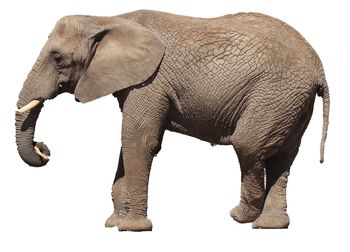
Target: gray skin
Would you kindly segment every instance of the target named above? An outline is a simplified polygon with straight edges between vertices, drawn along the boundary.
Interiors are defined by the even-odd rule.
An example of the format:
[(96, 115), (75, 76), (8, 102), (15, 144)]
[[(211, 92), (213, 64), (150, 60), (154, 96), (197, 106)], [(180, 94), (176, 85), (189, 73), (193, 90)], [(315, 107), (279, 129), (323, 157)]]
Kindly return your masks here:
[[(241, 170), (241, 198), (239, 204), (229, 212), (233, 219), (241, 223), (253, 222), (253, 228), (286, 228), (290, 224), (286, 209), (286, 189), (290, 167), (298, 151), (302, 136), (310, 120), (316, 94), (323, 97), (323, 131), (321, 143), (321, 161), (323, 161), (324, 144), (327, 134), (329, 107), (329, 94), (321, 61), (315, 52), (302, 36), (287, 24), (266, 15), (254, 13), (243, 13), (208, 19), (187, 17), (152, 11), (143, 10), (112, 17), (67, 16), (58, 21), (41, 52), (19, 95), (18, 109), (35, 99), (43, 101), (64, 92), (72, 93), (79, 102), (88, 102), (109, 94), (117, 97), (123, 114), (122, 129), (122, 143), (118, 167), (112, 190), (114, 213), (107, 219), (106, 227), (116, 226), (121, 230), (139, 231), (152, 229), (152, 223), (147, 217), (148, 182), (153, 157), (160, 149), (165, 129), (195, 137), (213, 144), (232, 145), (237, 153)], [(16, 138), (19, 154), (25, 162), (32, 166), (43, 166), (48, 162), (49, 150), (44, 144), (33, 142), (36, 121), (43, 103), (26, 112), (16, 112)], [(34, 145), (40, 149), (42, 156), (34, 151)]]

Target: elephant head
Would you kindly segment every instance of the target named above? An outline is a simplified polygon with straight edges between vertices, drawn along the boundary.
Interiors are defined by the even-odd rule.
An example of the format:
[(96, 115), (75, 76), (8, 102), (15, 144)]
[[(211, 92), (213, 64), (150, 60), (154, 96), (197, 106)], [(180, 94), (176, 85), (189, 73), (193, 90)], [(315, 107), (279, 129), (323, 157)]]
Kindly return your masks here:
[(59, 93), (68, 92), (74, 94), (77, 101), (85, 103), (128, 87), (142, 83), (154, 74), (164, 54), (164, 46), (156, 36), (137, 23), (117, 17), (67, 16), (57, 22), (33, 67), (26, 79), (20, 93), (17, 105), (18, 109), (16, 113), (16, 141), (19, 154), (26, 163), (32, 166), (39, 167), (44, 165), (48, 162), (50, 153), (48, 148), (44, 144), (33, 142), (36, 122), (45, 100), (55, 98)]

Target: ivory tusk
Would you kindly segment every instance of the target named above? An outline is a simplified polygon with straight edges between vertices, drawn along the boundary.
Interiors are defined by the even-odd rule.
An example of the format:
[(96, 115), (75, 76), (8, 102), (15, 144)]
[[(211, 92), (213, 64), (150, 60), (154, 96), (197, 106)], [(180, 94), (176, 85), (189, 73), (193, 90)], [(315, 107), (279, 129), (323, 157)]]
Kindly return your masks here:
[(29, 103), (21, 108), (16, 111), (22, 113), (23, 113), (28, 111), (34, 108), (43, 102), (43, 100), (41, 100), (37, 99), (39, 100), (34, 100)]
[(36, 146), (34, 146), (34, 148), (35, 152), (43, 158), (43, 159), (48, 160), (50, 159), (50, 157), (41, 152), (39, 148)]

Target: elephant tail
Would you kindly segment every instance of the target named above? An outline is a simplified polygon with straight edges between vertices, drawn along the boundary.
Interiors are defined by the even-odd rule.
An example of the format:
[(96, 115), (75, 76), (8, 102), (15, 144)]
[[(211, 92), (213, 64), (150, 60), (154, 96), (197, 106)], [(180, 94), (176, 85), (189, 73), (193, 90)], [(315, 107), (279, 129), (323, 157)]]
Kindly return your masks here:
[(323, 122), (322, 135), (320, 147), (320, 163), (324, 163), (324, 155), (325, 143), (327, 136), (328, 127), (329, 123), (329, 116), (330, 102), (329, 91), (327, 83), (325, 77), (323, 69), (322, 68), (322, 73), (321, 75), (322, 77), (319, 83), (318, 91), (317, 92), (318, 96), (323, 97)]

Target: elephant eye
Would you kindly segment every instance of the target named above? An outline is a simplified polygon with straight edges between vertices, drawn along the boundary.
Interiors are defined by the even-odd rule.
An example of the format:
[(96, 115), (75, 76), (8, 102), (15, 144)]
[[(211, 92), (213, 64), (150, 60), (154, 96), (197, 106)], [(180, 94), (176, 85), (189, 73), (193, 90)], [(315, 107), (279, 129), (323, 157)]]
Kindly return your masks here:
[(56, 52), (54, 53), (53, 54), (53, 60), (54, 60), (56, 65), (58, 66), (62, 66), (64, 62), (63, 57), (62, 55)]

